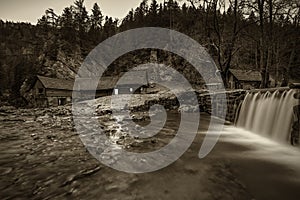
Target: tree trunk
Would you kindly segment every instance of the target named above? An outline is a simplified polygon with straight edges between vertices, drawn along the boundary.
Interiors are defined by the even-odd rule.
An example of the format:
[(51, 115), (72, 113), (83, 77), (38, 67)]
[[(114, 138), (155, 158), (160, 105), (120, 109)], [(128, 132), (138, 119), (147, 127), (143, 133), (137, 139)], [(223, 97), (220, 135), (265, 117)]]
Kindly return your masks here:
[(275, 85), (277, 88), (278, 84), (279, 80), (280, 82), (279, 73), (279, 55), (280, 53), (279, 48), (277, 43), (276, 47), (276, 51), (275, 49), (276, 53), (275, 56), (276, 56), (275, 60), (276, 58), (276, 70)]
[(256, 70), (259, 69), (258, 56), (259, 46), (260, 45), (256, 43), (255, 54), (255, 63), (256, 69), (255, 67)]
[(293, 61), (295, 57), (295, 52), (296, 54), (295, 50), (296, 46), (295, 48), (296, 45), (294, 41), (292, 52), (291, 51), (289, 62), (286, 70), (285, 79), (285, 80), (288, 85), (290, 78), (290, 72), (293, 62)]
[(265, 88), (266, 86), (266, 66), (264, 60), (265, 50), (265, 46), (264, 29), (264, 0), (257, 0), (259, 12), (260, 24), (260, 34), (261, 32), (260, 39), (260, 65), (262, 80), (261, 84), (261, 88)]

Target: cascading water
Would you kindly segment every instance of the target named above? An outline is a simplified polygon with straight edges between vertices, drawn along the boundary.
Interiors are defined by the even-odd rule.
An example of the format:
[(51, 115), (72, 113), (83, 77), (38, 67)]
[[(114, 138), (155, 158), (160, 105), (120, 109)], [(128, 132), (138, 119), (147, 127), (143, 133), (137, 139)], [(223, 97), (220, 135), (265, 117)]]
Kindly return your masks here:
[(295, 92), (297, 91), (291, 90), (279, 91), (272, 92), (272, 93), (268, 91), (264, 93), (262, 92), (255, 93), (249, 92), (246, 96), (242, 104), (238, 118), (236, 124), (238, 127), (243, 128), (250, 131), (263, 136), (271, 138), (277, 141), (287, 143), (290, 138), (291, 129), (293, 118), (293, 107), (297, 105), (298, 101), (294, 97)]

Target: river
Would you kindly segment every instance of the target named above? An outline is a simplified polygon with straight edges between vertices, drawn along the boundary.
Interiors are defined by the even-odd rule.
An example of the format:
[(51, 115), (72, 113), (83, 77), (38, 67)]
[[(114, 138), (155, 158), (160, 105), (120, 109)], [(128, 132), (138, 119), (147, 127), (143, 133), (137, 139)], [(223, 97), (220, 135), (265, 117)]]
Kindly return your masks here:
[[(7, 113), (1, 115), (0, 134), (1, 138), (0, 143), (1, 154), (0, 155), (1, 199), (105, 199), (173, 199), (177, 200), (189, 199), (259, 199), (300, 199), (300, 176), (299, 149), (277, 143), (242, 129), (234, 127), (230, 124), (226, 125), (216, 146), (208, 156), (202, 159), (198, 159), (198, 153), (210, 121), (209, 115), (202, 112), (198, 134), (190, 147), (179, 159), (169, 166), (158, 171), (144, 174), (130, 174), (117, 171), (103, 165), (89, 154), (71, 125), (71, 113), (63, 113), (48, 115), (43, 111), (21, 110)], [(177, 113), (170, 113), (168, 119), (167, 124), (162, 133), (156, 136), (155, 142), (132, 143), (130, 151), (148, 151), (152, 148), (158, 148), (169, 141), (174, 135), (178, 126), (178, 117)]]

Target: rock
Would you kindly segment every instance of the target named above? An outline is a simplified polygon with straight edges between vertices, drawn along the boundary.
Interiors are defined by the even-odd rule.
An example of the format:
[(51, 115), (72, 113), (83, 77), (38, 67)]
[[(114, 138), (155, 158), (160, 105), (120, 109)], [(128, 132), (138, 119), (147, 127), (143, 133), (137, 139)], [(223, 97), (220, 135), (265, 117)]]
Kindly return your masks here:
[(152, 139), (151, 142), (152, 144), (156, 144), (157, 143), (157, 139)]
[(103, 168), (100, 166), (96, 166), (96, 167), (92, 169), (88, 169), (80, 171), (78, 174), (74, 174), (70, 175), (67, 179), (62, 185), (63, 186), (64, 186), (68, 185), (77, 180), (91, 175), (97, 172)]
[(300, 99), (300, 92), (296, 93), (294, 95), (295, 100), (296, 99)]
[(9, 167), (0, 167), (0, 175), (3, 175), (1, 176), (6, 175), (12, 172), (13, 168)]
[(50, 139), (52, 140), (57, 137), (52, 135), (47, 135), (47, 139)]
[(300, 87), (300, 83), (292, 83), (288, 86), (292, 89), (299, 89)]
[(15, 107), (11, 106), (1, 106), (0, 108), (0, 112), (9, 113), (14, 113), (16, 109)]

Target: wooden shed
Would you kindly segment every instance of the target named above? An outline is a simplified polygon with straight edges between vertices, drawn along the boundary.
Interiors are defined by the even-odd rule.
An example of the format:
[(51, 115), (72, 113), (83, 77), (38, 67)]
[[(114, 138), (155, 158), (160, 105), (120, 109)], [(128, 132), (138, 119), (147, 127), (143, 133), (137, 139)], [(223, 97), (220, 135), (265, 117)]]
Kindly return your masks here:
[(33, 94), (36, 106), (41, 107), (55, 106), (62, 105), (66, 104), (71, 102), (74, 81), (45, 77), (41, 76), (37, 76), (37, 77), (32, 89), (32, 94)]
[(259, 71), (251, 70), (229, 69), (228, 75), (229, 85), (230, 89), (252, 89), (259, 88), (261, 83), (261, 75)]
[[(74, 84), (74, 80), (66, 80), (62, 79), (52, 78), (41, 76), (37, 76), (32, 89), (32, 93), (34, 97), (34, 104), (38, 107), (44, 107), (64, 105), (72, 102), (72, 97)], [(97, 86), (96, 89), (89, 86), (90, 82), (90, 78), (83, 78), (82, 80), (80, 89), (77, 94), (80, 93), (80, 99), (90, 99), (94, 97), (97, 98), (112, 95), (116, 84), (119, 77), (101, 77)]]

